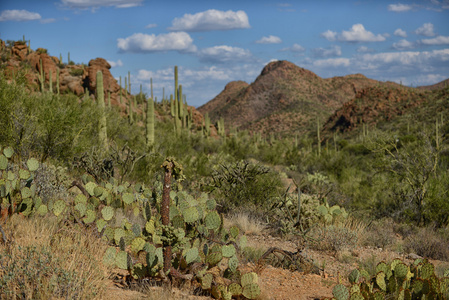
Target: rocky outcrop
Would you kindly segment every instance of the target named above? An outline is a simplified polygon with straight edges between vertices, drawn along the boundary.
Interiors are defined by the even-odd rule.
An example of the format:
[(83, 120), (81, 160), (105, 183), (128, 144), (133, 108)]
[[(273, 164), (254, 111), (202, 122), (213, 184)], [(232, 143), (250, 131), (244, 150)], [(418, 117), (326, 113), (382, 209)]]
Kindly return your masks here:
[(16, 56), (22, 61), (26, 59), (28, 52), (28, 48), (26, 44), (21, 42), (15, 42), (13, 47), (12, 48), (12, 54)]

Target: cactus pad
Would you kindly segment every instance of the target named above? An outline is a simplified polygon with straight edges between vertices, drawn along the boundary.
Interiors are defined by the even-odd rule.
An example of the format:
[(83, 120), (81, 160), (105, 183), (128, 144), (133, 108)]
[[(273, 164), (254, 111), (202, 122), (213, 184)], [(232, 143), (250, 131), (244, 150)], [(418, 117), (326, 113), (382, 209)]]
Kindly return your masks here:
[(348, 300), (349, 298), (349, 291), (345, 286), (341, 284), (337, 284), (333, 289), (332, 292), (333, 296), (338, 300)]
[(37, 210), (37, 213), (42, 216), (47, 214), (48, 213), (48, 209), (46, 205), (43, 204), (39, 206)]
[(214, 230), (219, 228), (221, 224), (221, 219), (219, 215), (216, 211), (211, 211), (213, 212), (208, 213), (205, 218), (205, 225), (207, 229), (211, 229)]
[(208, 254), (206, 258), (206, 263), (207, 263), (211, 266), (215, 266), (217, 264), (221, 261), (223, 257), (221, 252), (212, 252)]
[(81, 203), (87, 204), (87, 200), (86, 196), (82, 194), (78, 194), (75, 198), (75, 200), (74, 200), (76, 204)]
[(97, 186), (94, 182), (89, 182), (85, 184), (85, 188), (87, 192), (88, 192), (90, 196), (94, 196), (95, 194), (95, 192), (94, 191)]
[(206, 201), (206, 205), (207, 209), (213, 211), (211, 210), (215, 210), (216, 206), (216, 201), (213, 199), (209, 199)]
[(235, 246), (231, 244), (229, 245), (224, 245), (222, 248), (222, 253), (223, 257), (225, 257), (229, 258), (235, 255), (236, 251)]
[(87, 207), (85, 203), (79, 203), (77, 204), (76, 204), (74, 208), (79, 212), (79, 216), (82, 217), (85, 215)]
[(351, 284), (354, 284), (358, 282), (360, 277), (360, 271), (357, 269), (355, 269), (349, 274), (348, 279)]
[(403, 263), (398, 263), (395, 267), (394, 271), (395, 277), (400, 278), (402, 279), (406, 277), (408, 272), (408, 266)]
[(122, 199), (125, 204), (129, 205), (134, 202), (135, 199), (133, 194), (129, 193), (125, 193), (122, 195)]
[(0, 154), (0, 170), (6, 170), (8, 165), (8, 159), (2, 154)]
[(103, 219), (98, 219), (96, 222), (96, 224), (98, 232), (101, 232), (106, 225), (108, 223)]
[(64, 200), (57, 200), (53, 205), (53, 209), (52, 207), (53, 213), (57, 216), (59, 216), (65, 210), (66, 206), (66, 204)]
[(146, 225), (145, 226), (146, 231), (150, 234), (154, 235), (155, 231), (155, 224), (154, 220), (150, 219), (152, 220), (147, 221)]
[(261, 293), (261, 291), (259, 285), (256, 283), (253, 283), (243, 286), (243, 290), (242, 292), (243, 296), (244, 296), (249, 299), (256, 299)]
[(101, 211), (102, 216), (104, 220), (108, 221), (112, 219), (114, 215), (114, 210), (113, 208), (109, 206), (105, 206)]
[(22, 199), (28, 198), (31, 197), (32, 193), (31, 194), (31, 189), (27, 187), (23, 187), (25, 188), (22, 188), (21, 193)]
[(205, 290), (207, 290), (211, 288), (212, 281), (213, 279), (213, 275), (210, 273), (206, 273), (201, 279), (202, 288)]
[(3, 153), (6, 158), (10, 158), (14, 155), (14, 151), (12, 147), (7, 147), (3, 149)]
[(116, 228), (114, 231), (114, 239), (116, 244), (119, 245), (120, 241), (120, 239), (126, 236), (126, 233), (124, 229), (122, 228)]
[(139, 237), (136, 237), (131, 243), (131, 251), (135, 253), (136, 253), (143, 249), (143, 248), (145, 244), (145, 240), (143, 238)]
[(350, 297), (350, 300), (365, 300), (365, 299), (362, 295), (361, 293), (357, 292), (356, 293), (352, 293)]
[(419, 273), (421, 278), (425, 279), (429, 279), (434, 273), (434, 265), (430, 263), (427, 262), (423, 264)]
[(129, 266), (129, 256), (127, 252), (123, 251), (119, 251), (116, 256), (115, 262), (118, 268), (122, 269), (127, 270)]
[(19, 178), (23, 180), (25, 180), (29, 179), (31, 175), (30, 171), (24, 169), (20, 169), (19, 172)]
[(237, 297), (241, 295), (243, 290), (240, 284), (236, 283), (232, 283), (228, 286), (228, 290), (232, 295), (233, 296)]
[(104, 189), (102, 187), (98, 186), (96, 186), (93, 191), (94, 192), (94, 196), (97, 197), (101, 197), (103, 195)]
[[(82, 219), (84, 223), (88, 224), (94, 222), (96, 218), (96, 214), (95, 211), (91, 210), (86, 210), (86, 214), (85, 214), (86, 216)], [(81, 203), (80, 205), (82, 205)]]
[(237, 269), (239, 263), (238, 259), (235, 255), (231, 257), (228, 262), (228, 265), (231, 272), (235, 272)]
[(385, 276), (386, 276), (384, 272), (382, 271), (380, 271), (376, 276), (376, 282), (379, 287), (382, 291), (386, 291), (387, 289), (386, 281), (385, 280)]
[(187, 264), (189, 264), (195, 261), (199, 258), (199, 253), (198, 248), (191, 248), (185, 252), (185, 257)]
[(116, 255), (116, 248), (114, 247), (109, 247), (106, 251), (103, 257), (103, 263), (107, 266), (108, 266), (112, 267), (115, 263)]
[(241, 284), (243, 287), (250, 284), (259, 282), (258, 281), (258, 277), (256, 273), (254, 272), (250, 272), (242, 275), (241, 280)]
[(183, 213), (184, 221), (187, 223), (193, 223), (199, 220), (199, 214), (197, 209), (195, 208), (197, 207), (190, 207), (181, 212)]
[(236, 239), (239, 233), (239, 228), (236, 226), (232, 226), (229, 230), (229, 232), (233, 239)]

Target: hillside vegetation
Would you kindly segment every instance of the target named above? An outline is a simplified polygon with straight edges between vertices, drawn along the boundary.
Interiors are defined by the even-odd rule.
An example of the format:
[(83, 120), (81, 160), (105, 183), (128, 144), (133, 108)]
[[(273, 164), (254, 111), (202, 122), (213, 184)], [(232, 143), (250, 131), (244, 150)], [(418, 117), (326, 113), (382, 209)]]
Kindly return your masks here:
[[(248, 271), (245, 263), (265, 263), (306, 272), (324, 272), (324, 268), (301, 253), (305, 248), (336, 253), (365, 246), (386, 248), (449, 262), (449, 90), (446, 86), (429, 91), (408, 88), (392, 83), (380, 83), (360, 75), (323, 79), (286, 61), (268, 64), (254, 83), (235, 82), (227, 85), (224, 92), (197, 111), (185, 103), (181, 85), (175, 94), (158, 101), (143, 93), (132, 95), (118, 84), (113, 97), (108, 92), (108, 69), (62, 62), (50, 57), (57, 66), (57, 74), (64, 74), (66, 69), (78, 69), (82, 88), (62, 91), (59, 77), (48, 76), (30, 64), (33, 50), (22, 47), (25, 42), (2, 43), (0, 69), (0, 183), (2, 243), (0, 249), (0, 261), (9, 261), (0, 268), (0, 293), (13, 298), (30, 297), (102, 298), (105, 294), (102, 284), (113, 268), (125, 271), (123, 282), (130, 286), (138, 282), (189, 283), (191, 291), (200, 289), (204, 295), (227, 299), (234, 297), (254, 299), (262, 295), (256, 269)], [(263, 253), (247, 243), (249, 230), (236, 221), (228, 225), (239, 214), (262, 226), (257, 234), (278, 236), (298, 244), (296, 253), (274, 250)], [(61, 263), (68, 259), (56, 250), (59, 245), (79, 238), (89, 232), (80, 243), (98, 242), (96, 257), (81, 270)], [(35, 247), (13, 230), (21, 223), (21, 216), (43, 228), (42, 217), (48, 220), (57, 240), (43, 240)], [(40, 285), (32, 285), (36, 269), (13, 268), (15, 261), (46, 258), (59, 273), (39, 276)], [(414, 283), (397, 272), (385, 282)], [(374, 287), (385, 295), (394, 295), (400, 286), (383, 289), (380, 283)], [(448, 292), (444, 272), (436, 273), (441, 279), (440, 295)], [(90, 280), (81, 279), (93, 269), (99, 270)], [(422, 268), (404, 265), (406, 270), (419, 273)], [(376, 280), (375, 274), (363, 274), (367, 281)], [(23, 57), (17, 54), (18, 45), (27, 52)], [(175, 85), (183, 84), (175, 69)], [(427, 261), (423, 260), (415, 264), (428, 268)], [(80, 248), (81, 261), (87, 258)], [(387, 266), (394, 269), (398, 261)], [(38, 270), (44, 266), (32, 265)]]

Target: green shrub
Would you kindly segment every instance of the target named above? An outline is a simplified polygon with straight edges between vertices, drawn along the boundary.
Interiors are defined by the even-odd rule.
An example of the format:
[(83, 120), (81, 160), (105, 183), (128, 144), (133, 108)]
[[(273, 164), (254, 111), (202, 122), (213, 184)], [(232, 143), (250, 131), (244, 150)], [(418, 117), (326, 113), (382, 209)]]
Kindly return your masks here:
[(212, 181), (211, 186), (221, 201), (225, 210), (236, 207), (243, 206), (254, 205), (267, 208), (270, 204), (272, 199), (280, 194), (281, 181), (275, 172), (266, 167), (245, 161), (238, 161), (240, 162), (229, 164), (224, 164), (217, 167), (212, 174)]

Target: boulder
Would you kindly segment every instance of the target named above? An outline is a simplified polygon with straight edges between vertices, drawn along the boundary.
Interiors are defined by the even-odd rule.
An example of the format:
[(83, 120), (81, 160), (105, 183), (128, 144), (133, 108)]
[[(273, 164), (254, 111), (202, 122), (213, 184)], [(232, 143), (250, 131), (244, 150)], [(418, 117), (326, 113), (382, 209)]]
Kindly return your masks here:
[(120, 89), (119, 85), (116, 80), (112, 75), (109, 70), (111, 66), (105, 59), (101, 58), (97, 58), (90, 61), (88, 65), (87, 72), (88, 87), (91, 93), (95, 95), (96, 89), (96, 75), (98, 71), (101, 71), (103, 75), (103, 80), (105, 93), (106, 95), (108, 91), (114, 94), (118, 93), (119, 89)]
[(40, 60), (42, 60), (42, 67), (45, 74), (46, 81), (48, 82), (49, 78), (49, 73), (52, 72), (52, 81), (56, 83), (57, 67), (58, 69), (56, 62), (47, 53), (43, 53), (38, 49), (37, 51), (32, 53), (28, 55), (28, 60), (30, 61), (31, 67), (39, 73), (40, 71)]
[(12, 54), (16, 56), (22, 61), (26, 59), (28, 53), (28, 49), (27, 45), (21, 42), (15, 42), (13, 47), (12, 48)]

